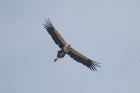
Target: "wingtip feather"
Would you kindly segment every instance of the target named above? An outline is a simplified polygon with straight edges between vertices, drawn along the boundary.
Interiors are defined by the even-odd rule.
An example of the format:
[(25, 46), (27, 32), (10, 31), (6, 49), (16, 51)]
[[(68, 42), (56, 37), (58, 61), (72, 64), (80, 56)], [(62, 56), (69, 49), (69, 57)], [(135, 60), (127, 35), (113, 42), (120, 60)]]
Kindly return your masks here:
[(102, 67), (97, 64), (101, 64), (94, 61), (91, 61), (92, 63), (90, 67), (89, 68), (94, 71), (97, 71), (96, 67)]
[(47, 20), (45, 17), (45, 23), (43, 24), (45, 29), (49, 30), (47, 29), (51, 28), (54, 28), (52, 24), (52, 23), (49, 18)]

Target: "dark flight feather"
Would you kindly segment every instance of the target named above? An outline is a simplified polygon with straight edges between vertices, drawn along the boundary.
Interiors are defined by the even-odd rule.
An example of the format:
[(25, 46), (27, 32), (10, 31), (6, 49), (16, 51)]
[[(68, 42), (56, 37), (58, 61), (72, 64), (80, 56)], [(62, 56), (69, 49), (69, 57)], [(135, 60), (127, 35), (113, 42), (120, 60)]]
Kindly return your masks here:
[(44, 27), (51, 36), (55, 43), (62, 49), (63, 49), (63, 48), (66, 44), (65, 40), (62, 38), (62, 37), (53, 26), (50, 20), (49, 19), (47, 20), (46, 21), (44, 25), (43, 23)]
[(68, 54), (69, 56), (78, 62), (81, 63), (89, 68), (94, 71), (98, 71), (96, 69), (97, 66), (100, 67), (98, 64), (100, 64), (96, 62), (91, 60), (80, 53), (72, 48), (70, 52)]

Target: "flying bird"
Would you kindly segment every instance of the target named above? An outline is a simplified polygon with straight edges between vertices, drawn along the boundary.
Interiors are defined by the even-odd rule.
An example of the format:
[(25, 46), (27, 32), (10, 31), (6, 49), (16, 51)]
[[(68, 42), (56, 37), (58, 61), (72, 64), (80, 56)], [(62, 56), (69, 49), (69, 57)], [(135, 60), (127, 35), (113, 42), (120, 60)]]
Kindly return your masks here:
[(55, 63), (59, 58), (62, 58), (67, 54), (76, 61), (80, 63), (81, 63), (89, 68), (94, 71), (98, 71), (96, 69), (97, 66), (100, 67), (98, 64), (100, 64), (88, 58), (74, 49), (75, 48), (72, 48), (71, 44), (67, 43), (58, 32), (54, 27), (52, 24), (52, 22), (48, 19), (47, 21), (45, 18), (45, 23), (43, 24), (45, 29), (46, 29), (46, 30), (50, 35), (54, 41), (55, 43), (56, 44), (62, 49), (58, 51), (57, 56), (54, 60)]

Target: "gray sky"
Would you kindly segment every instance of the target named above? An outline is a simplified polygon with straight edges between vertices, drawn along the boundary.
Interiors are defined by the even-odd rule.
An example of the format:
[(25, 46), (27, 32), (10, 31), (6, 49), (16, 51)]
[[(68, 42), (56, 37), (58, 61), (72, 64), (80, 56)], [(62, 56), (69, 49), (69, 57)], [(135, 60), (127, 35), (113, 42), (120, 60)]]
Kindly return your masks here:
[[(0, 7), (0, 43), (1, 41), (0, 49), (0, 93), (140, 93), (140, 26), (140, 0), (73, 0), (15, 0), (1, 0)], [(53, 61), (57, 54), (57, 51), (60, 50), (55, 44), (51, 37), (45, 30), (42, 25), (45, 21), (45, 18), (50, 18), (54, 26), (59, 32), (67, 42), (71, 44), (73, 48), (82, 53), (91, 59), (100, 63), (102, 63), (100, 68), (97, 68), (97, 72), (90, 71), (90, 69), (83, 65), (75, 61), (68, 56), (65, 56), (65, 58), (58, 60), (55, 64)]]

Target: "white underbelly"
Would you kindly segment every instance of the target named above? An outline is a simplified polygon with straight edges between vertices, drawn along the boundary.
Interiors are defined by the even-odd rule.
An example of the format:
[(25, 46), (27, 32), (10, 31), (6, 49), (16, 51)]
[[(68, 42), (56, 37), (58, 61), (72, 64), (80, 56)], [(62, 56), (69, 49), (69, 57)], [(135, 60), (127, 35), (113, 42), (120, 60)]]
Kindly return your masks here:
[(71, 50), (66, 48), (65, 47), (64, 52), (68, 53), (68, 52)]
[(69, 52), (71, 48), (67, 46), (66, 45), (63, 49), (65, 53), (68, 53)]

